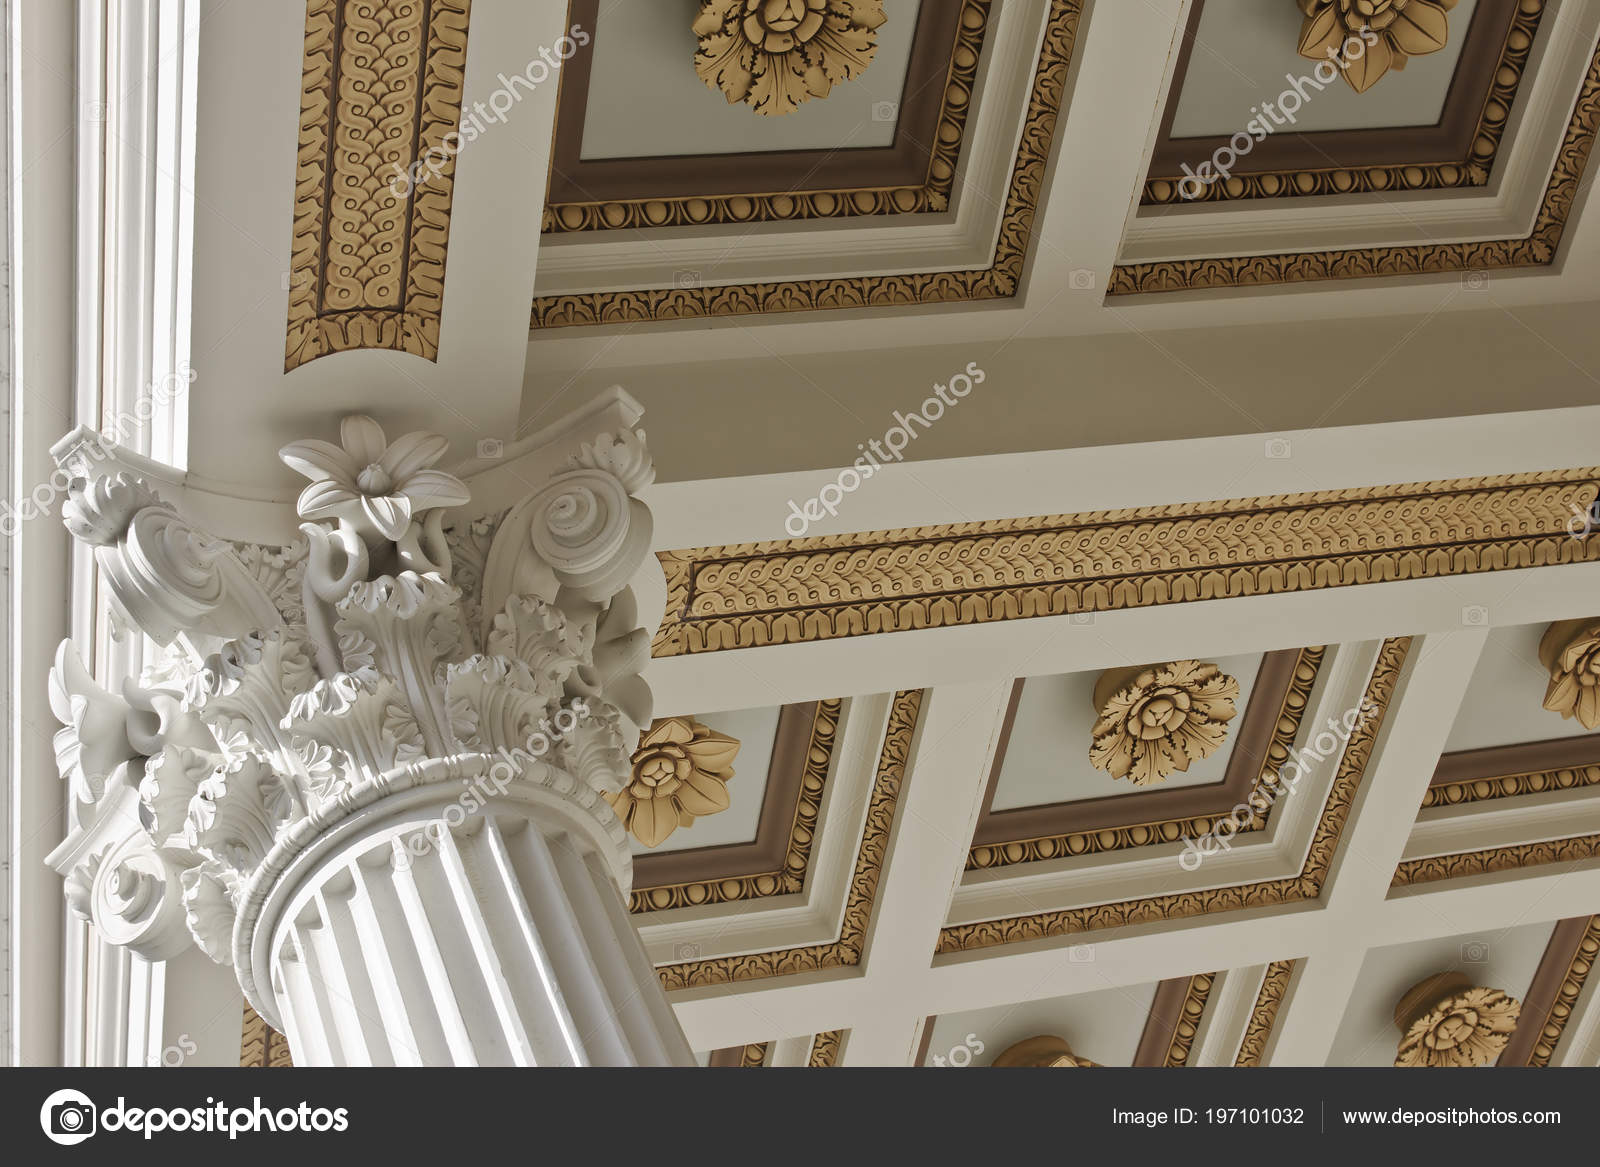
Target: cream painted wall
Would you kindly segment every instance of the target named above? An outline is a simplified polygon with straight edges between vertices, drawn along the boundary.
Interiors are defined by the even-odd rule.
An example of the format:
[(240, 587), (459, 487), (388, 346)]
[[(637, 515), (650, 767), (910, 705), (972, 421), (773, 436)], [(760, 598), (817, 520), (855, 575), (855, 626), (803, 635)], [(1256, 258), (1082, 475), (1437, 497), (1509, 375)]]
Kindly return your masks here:
[[(881, 437), (899, 412), (917, 409), (938, 383), (975, 361), (988, 374), (985, 382), (906, 448), (906, 461), (1257, 433), (1600, 403), (1600, 339), (1594, 303), (1499, 309), (1492, 284), (1483, 291), (1485, 311), (1333, 321), (1046, 339), (999, 340), (850, 353), (827, 352), (781, 355), (758, 343), (736, 322), (703, 330), (698, 349), (728, 359), (626, 367), (588, 368), (557, 378), (535, 361), (524, 386), (523, 429), (535, 429), (599, 389), (620, 382), (643, 404), (660, 480), (666, 482), (846, 466), (858, 455), (857, 444)], [(1406, 481), (1404, 466), (1372, 467), (1371, 482)], [(1071, 499), (1041, 499), (1038, 512), (1074, 509)]]

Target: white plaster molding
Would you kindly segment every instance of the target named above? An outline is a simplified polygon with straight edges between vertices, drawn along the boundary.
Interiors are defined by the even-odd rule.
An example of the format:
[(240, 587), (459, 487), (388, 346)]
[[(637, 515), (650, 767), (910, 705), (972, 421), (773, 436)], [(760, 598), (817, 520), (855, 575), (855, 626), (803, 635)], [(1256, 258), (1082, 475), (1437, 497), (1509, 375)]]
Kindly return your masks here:
[(1443, 239), (1462, 242), (1523, 237), (1531, 232), (1555, 159), (1600, 31), (1600, 10), (1571, 3), (1556, 5), (1540, 27), (1491, 183), (1484, 187), (1434, 192), (1396, 192), (1375, 201), (1371, 196), (1337, 196), (1283, 201), (1261, 200), (1138, 208), (1130, 218), (1119, 263), (1339, 249), (1429, 244)]
[[(280, 550), (228, 543), (191, 524), (148, 481), (73, 434), (56, 451), (72, 477), (65, 525), (93, 554), (119, 616), (162, 646), (160, 656), (118, 696), (97, 685), (66, 643), (51, 679), (58, 760), (78, 808), (72, 831), (49, 860), (66, 879), (69, 903), (107, 938), (149, 959), (169, 959), (192, 944), (234, 970), (245, 996), (311, 1063), (356, 1064), (401, 1061), (401, 1045), (422, 1059), (472, 1063), (681, 1061), (688, 1056), (623, 905), (632, 875), (624, 828), (601, 794), (620, 789), (652, 700), (640, 677), (648, 641), (628, 585), (649, 551), (650, 513), (635, 496), (654, 476), (642, 432), (562, 425), (536, 458), (543, 481), (506, 515), (460, 579), (475, 596), (465, 603), (440, 509), (468, 501), (465, 484), (430, 467), (447, 449), (441, 436), (409, 433), (391, 442), (369, 417), (346, 418), (339, 445), (309, 440), (284, 447), (283, 460), (312, 481), (298, 500), (303, 542)], [(353, 947), (338, 970), (306, 949), (303, 888), (315, 886), (322, 908), (375, 853), (392, 851), (387, 868), (412, 896), (445, 855), (478, 854), (485, 926), (547, 973), (548, 1000), (455, 1042), (336, 1041), (348, 1018), (313, 1006), (326, 976), (355, 974), (354, 958), (377, 959), (348, 914), (319, 925)], [(586, 987), (553, 972), (538, 931), (563, 928), (538, 874), (569, 852), (582, 856), (566, 881), (572, 919), (606, 980)], [(566, 1031), (578, 1021), (549, 1003), (599, 994), (587, 1030), (615, 1015), (626, 1036), (588, 1046)], [(437, 1023), (474, 1003), (456, 981), (429, 980)], [(396, 902), (412, 938), (447, 924)], [(426, 994), (401, 1008), (414, 1022), (429, 1007)], [(589, 870), (610, 881), (598, 901)]]
[(1583, 835), (1600, 833), (1600, 809), (1592, 790), (1575, 789), (1543, 794), (1498, 799), (1424, 810), (1406, 843), (1402, 858), (1406, 861), (1436, 856), (1563, 839)]
[(710, 284), (720, 284), (981, 269), (991, 265), (1048, 9), (1047, 0), (1013, 0), (997, 7), (986, 38), (949, 212), (915, 216), (911, 223), (867, 217), (766, 224), (547, 234), (541, 237), (535, 295), (673, 287), (686, 271)]
[(759, 900), (759, 911), (748, 901), (686, 907), (643, 915), (637, 925), (652, 959), (658, 964), (679, 963), (689, 958), (707, 959), (831, 943), (839, 938), (890, 707), (887, 694), (846, 700), (841, 711), (830, 775), (826, 784), (806, 884), (800, 893)]
[[(7, 68), (7, 236), (12, 279), (9, 309), (7, 495), (15, 502), (48, 480), (53, 467), (46, 452), (64, 417), (73, 417), (73, 308), (61, 281), (73, 265), (73, 152), (70, 147), (78, 113), (74, 88), (74, 13), (71, 5), (9, 0), (5, 7)], [(80, 996), (66, 970), (60, 880), (42, 861), (56, 841), (64, 799), (53, 767), (48, 700), (39, 679), (49, 668), (56, 644), (68, 631), (68, 539), (63, 529), (50, 521), (29, 521), (5, 534), (8, 719), (6, 733), (6, 850), (10, 876), (6, 890), (10, 961), (7, 966), (7, 1063), (31, 1065), (58, 1065), (78, 1046)]]
[[(1228, 849), (1208, 854), (1190, 871), (1179, 862), (1186, 845), (1178, 844), (1070, 857), (969, 873), (953, 897), (948, 923), (966, 923), (1152, 896), (1213, 889), (1295, 876), (1301, 869), (1339, 765), (1341, 746), (1305, 770), (1296, 789), (1278, 798), (1266, 829), (1235, 836)], [(1358, 707), (1380, 647), (1379, 642), (1333, 648), (1324, 662), (1293, 750), (1297, 756), (1331, 717), (1337, 722), (1347, 711)]]

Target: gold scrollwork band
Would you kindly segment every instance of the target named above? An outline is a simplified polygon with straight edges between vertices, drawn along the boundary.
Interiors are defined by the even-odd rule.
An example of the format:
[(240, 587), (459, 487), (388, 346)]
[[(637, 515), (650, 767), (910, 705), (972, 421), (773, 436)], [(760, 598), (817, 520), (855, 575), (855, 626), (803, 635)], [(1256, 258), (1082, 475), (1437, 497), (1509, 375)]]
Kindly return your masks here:
[(1571, 470), (1020, 519), (659, 552), (668, 583), (668, 607), (652, 651), (660, 657), (919, 629), (1436, 577), (1600, 560), (1600, 538), (1573, 538), (1566, 524), (1591, 506), (1600, 487), (1600, 468)]
[(1262, 1065), (1269, 1040), (1296, 964), (1294, 960), (1272, 962), (1267, 968), (1234, 1063), (1235, 1067), (1257, 1067)]
[(360, 349), (393, 349), (434, 360), (437, 356), (454, 175), (454, 153), (444, 141), (459, 126), (471, 0), (307, 0), (291, 254), (285, 372), (330, 353)]

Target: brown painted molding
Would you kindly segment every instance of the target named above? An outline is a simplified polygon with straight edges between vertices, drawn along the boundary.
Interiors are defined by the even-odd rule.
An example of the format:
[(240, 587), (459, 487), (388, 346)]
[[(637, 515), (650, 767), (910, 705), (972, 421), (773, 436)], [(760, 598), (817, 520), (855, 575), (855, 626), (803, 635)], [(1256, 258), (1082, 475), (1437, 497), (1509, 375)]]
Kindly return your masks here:
[(1517, 1025), (1496, 1064), (1503, 1067), (1529, 1065), (1540, 1037), (1550, 1021), (1564, 982), (1591, 926), (1591, 917), (1578, 917), (1558, 922), (1524, 997)]
[(1561, 142), (1532, 230), (1522, 237), (1240, 256), (1220, 256), (1116, 265), (1107, 288), (1107, 297), (1344, 280), (1423, 276), (1552, 266), (1560, 256), (1568, 218), (1582, 188), (1600, 119), (1600, 49), (1596, 49)]
[(1430, 783), (1434, 786), (1560, 769), (1600, 765), (1600, 733), (1448, 753), (1441, 757)]
[(1170, 979), (1159, 982), (1132, 1064), (1136, 1067), (1181, 1067), (1186, 1065), (1217, 973), (1210, 973)]
[[(1448, 163), (1462, 169), (1475, 162), (1483, 166), (1483, 181), (1499, 137), (1495, 132), (1487, 160), (1473, 146), (1482, 136), (1488, 103), (1518, 12), (1517, 3), (1479, 3), (1463, 35), (1465, 39), (1440, 120), (1433, 125), (1303, 133), (1279, 131), (1259, 142), (1232, 168), (1236, 175), (1280, 173), (1288, 180), (1284, 195), (1336, 193), (1330, 189), (1302, 189), (1291, 180), (1306, 172)], [(1185, 163), (1195, 168), (1230, 141), (1224, 136), (1172, 138), (1172, 131), (1205, 2), (1198, 0), (1191, 13), (1151, 162), (1151, 181), (1176, 181)], [(1154, 198), (1147, 182), (1145, 204), (1173, 201)], [(1249, 120), (1248, 111), (1241, 111), (1240, 123)], [(1530, 21), (1536, 27), (1540, 13), (1534, 12)], [(1251, 197), (1247, 191), (1225, 197)], [(1305, 61), (1306, 73), (1316, 64)]]
[(1357, 725), (1346, 744), (1299, 875), (1240, 885), (1168, 894), (1080, 907), (1049, 910), (1005, 918), (948, 925), (941, 929), (936, 956), (1138, 924), (1160, 924), (1212, 914), (1318, 900), (1340, 845), (1340, 840), (1411, 647), (1411, 637), (1385, 639), (1366, 687), (1362, 701), (1377, 712)]
[[(1014, 297), (1022, 280), (1062, 104), (1067, 95), (1084, 0), (1051, 0), (1003, 209), (993, 261), (988, 268), (768, 282), (567, 293), (534, 297), (529, 324), (532, 330), (595, 325), (613, 325), (793, 312), (999, 300)], [(975, 10), (988, 14), (990, 0), (967, 0), (963, 37)], [(951, 85), (969, 84), (979, 61), (975, 50), (961, 77), (952, 74)]]
[(636, 885), (630, 896), (630, 912), (639, 913), (797, 893), (804, 889), (824, 791), (830, 774), (842, 699), (832, 699), (785, 707), (780, 714), (756, 838), (750, 843), (715, 846), (640, 856), (635, 859)]
[[(750, 218), (787, 218), (758, 203), (776, 196), (822, 191), (847, 197), (851, 192), (910, 190), (935, 184), (941, 122), (947, 118), (947, 91), (960, 43), (964, 0), (925, 0), (919, 11), (891, 146), (584, 160), (582, 150), (595, 46), (573, 58), (562, 70), (544, 229), (548, 231), (603, 229), (630, 226), (669, 225), (676, 220), (634, 221), (644, 203), (743, 195), (751, 204)], [(600, 0), (571, 0), (570, 22), (595, 31)], [(605, 215), (582, 214), (582, 208), (614, 203)], [(892, 199), (879, 213), (891, 213), (898, 209)], [(685, 54), (684, 69), (693, 67), (689, 54)], [(950, 183), (940, 182), (947, 198)], [(693, 15), (685, 9), (685, 25)]]
[(1458, 752), (1442, 756), (1422, 800), (1421, 809), (1600, 786), (1600, 734)]
[(858, 965), (864, 956), (876, 896), (902, 789), (909, 778), (907, 763), (919, 720), (924, 690), (902, 690), (894, 695), (878, 758), (874, 782), (866, 807), (866, 818), (852, 871), (838, 939), (832, 942), (759, 953), (696, 959), (657, 967), (659, 978), (669, 991)]
[(972, 845), (992, 846), (1020, 840), (1154, 824), (1228, 813), (1247, 798), (1260, 776), (1280, 712), (1294, 676), (1299, 650), (1290, 649), (1267, 653), (1261, 664), (1222, 781), (1199, 786), (1150, 789), (1081, 800), (997, 811), (991, 809), (1025, 679), (1019, 679), (1013, 689)]
[(663, 885), (702, 881), (780, 869), (788, 849), (790, 829), (797, 807), (807, 751), (818, 706), (817, 702), (786, 705), (781, 710), (770, 759), (756, 837), (752, 842), (639, 855), (634, 860), (636, 894)]

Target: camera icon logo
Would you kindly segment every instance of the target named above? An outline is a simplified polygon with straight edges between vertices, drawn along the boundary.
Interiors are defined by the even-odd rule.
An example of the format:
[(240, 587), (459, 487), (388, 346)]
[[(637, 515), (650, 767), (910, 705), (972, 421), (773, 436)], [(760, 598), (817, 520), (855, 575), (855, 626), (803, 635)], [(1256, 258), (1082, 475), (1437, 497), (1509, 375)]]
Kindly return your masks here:
[(1265, 441), (1264, 450), (1266, 459), (1283, 460), (1291, 458), (1292, 454), (1291, 442), (1284, 438), (1270, 438)]
[(1471, 605), (1461, 608), (1461, 621), (1464, 626), (1475, 627), (1483, 627), (1489, 625), (1489, 613), (1487, 608), (1480, 605)]
[(477, 457), (481, 460), (498, 460), (504, 456), (504, 444), (502, 440), (497, 438), (485, 438), (477, 441)]
[(1072, 946), (1069, 950), (1068, 957), (1070, 963), (1094, 963), (1096, 959), (1095, 946), (1090, 944)]
[(76, 1145), (95, 1134), (97, 1127), (97, 1107), (84, 1093), (73, 1089), (62, 1089), (50, 1094), (43, 1103), (40, 1114), (41, 1127), (48, 1138), (60, 1145)]
[(1469, 270), (1462, 273), (1461, 278), (1461, 286), (1467, 290), (1481, 290), (1489, 286), (1490, 279), (1489, 272), (1481, 270)]
[(674, 948), (674, 962), (684, 962), (700, 959), (702, 950), (698, 943), (679, 943)]
[(1483, 963), (1488, 961), (1490, 956), (1490, 947), (1488, 943), (1481, 941), (1470, 941), (1462, 945), (1460, 951), (1461, 963)]
[(696, 270), (679, 270), (674, 273), (673, 280), (674, 288), (681, 290), (693, 289), (701, 286), (702, 281), (700, 272)]
[(1081, 291), (1090, 291), (1095, 290), (1098, 284), (1097, 273), (1092, 269), (1079, 268), (1070, 270), (1069, 277), (1069, 285), (1071, 289)]
[(891, 101), (879, 101), (872, 104), (872, 120), (876, 122), (892, 122), (898, 120), (898, 103)]

